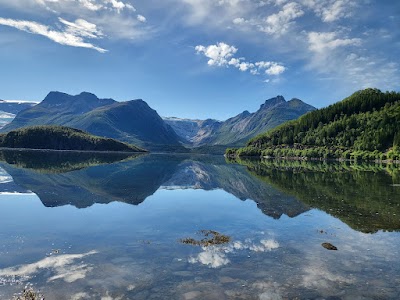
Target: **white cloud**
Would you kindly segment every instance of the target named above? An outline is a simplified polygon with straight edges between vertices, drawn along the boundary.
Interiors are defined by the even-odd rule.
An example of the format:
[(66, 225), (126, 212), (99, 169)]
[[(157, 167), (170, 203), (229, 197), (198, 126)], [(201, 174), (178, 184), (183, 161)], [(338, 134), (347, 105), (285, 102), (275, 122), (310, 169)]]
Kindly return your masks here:
[(96, 29), (96, 25), (90, 23), (84, 20), (79, 19), (74, 22), (69, 22), (59, 18), (60, 22), (66, 25), (64, 31), (53, 30), (48, 26), (35, 22), (29, 21), (8, 19), (0, 18), (0, 25), (8, 26), (34, 34), (42, 35), (59, 44), (75, 47), (87, 48), (96, 50), (102, 53), (107, 52), (107, 50), (96, 46), (84, 40), (84, 38), (100, 38), (103, 34)]
[(231, 23), (233, 19), (237, 18), (239, 14), (246, 14), (247, 12), (254, 11), (258, 6), (255, 1), (247, 0), (175, 0), (178, 6), (184, 9), (184, 13), (182, 14), (184, 21), (192, 25), (195, 24), (204, 24), (208, 26), (212, 26)]
[(74, 22), (70, 22), (65, 20), (59, 17), (59, 21), (65, 25), (66, 25), (66, 32), (72, 35), (77, 36), (85, 37), (89, 38), (93, 38), (93, 39), (102, 37), (103, 33), (99, 30), (98, 30), (96, 25), (88, 22), (82, 19), (79, 19)]
[[(60, 44), (77, 47), (82, 47), (94, 49), (100, 52), (107, 51), (87, 40), (100, 38), (111, 39), (135, 40), (148, 38), (155, 30), (146, 24), (146, 16), (136, 13), (136, 9), (129, 1), (121, 0), (15, 0), (11, 2), (4, 2), (7, 0), (0, 0), (0, 6), (9, 6), (21, 12), (24, 16), (33, 15), (35, 19), (42, 18), (48, 20), (58, 19), (58, 22), (52, 23), (35, 22), (27, 19), (23, 20), (11, 19), (2, 18), (2, 25), (11, 26), (28, 32), (45, 36), (54, 41)], [(77, 20), (74, 22), (69, 22), (71, 18)]]
[(113, 0), (103, 0), (105, 4), (110, 4), (112, 8), (116, 10), (119, 13), (125, 9), (133, 11), (137, 11), (136, 10), (131, 4), (122, 2), (123, 1)]
[(104, 54), (107, 50), (96, 46), (86, 41), (85, 38), (98, 38), (102, 37), (101, 31), (97, 30), (96, 25), (81, 19), (79, 19), (74, 22), (69, 22), (61, 18), (58, 20), (66, 26), (63, 31), (52, 30), (50, 27), (36, 22), (29, 21), (0, 18), (0, 25), (12, 27), (27, 32), (44, 36), (55, 42), (63, 45), (93, 49)]
[(79, 0), (78, 2), (85, 8), (92, 11), (97, 11), (103, 8), (104, 6), (95, 2), (96, 1), (90, 0)]
[(266, 69), (265, 73), (269, 75), (278, 75), (283, 73), (286, 69), (285, 67), (276, 63), (272, 63), (271, 67), (270, 67), (267, 69)]
[(294, 20), (302, 16), (305, 12), (301, 9), (300, 5), (294, 2), (289, 3), (284, 5), (281, 11), (275, 14), (268, 16), (263, 23), (259, 25), (259, 30), (268, 34), (279, 36), (287, 32), (289, 28), (294, 22)]
[(137, 15), (137, 17), (138, 21), (142, 22), (146, 22), (148, 20), (142, 15)]
[(350, 17), (352, 15), (354, 7), (358, 6), (357, 5), (356, 1), (352, 0), (302, 0), (302, 3), (307, 7), (314, 11), (324, 22), (331, 22), (336, 21), (342, 18)]
[(74, 262), (83, 258), (98, 253), (95, 251), (91, 251), (86, 253), (80, 254), (73, 254), (59, 255), (47, 257), (35, 263), (23, 265), (15, 267), (0, 269), (0, 276), (33, 276), (41, 270), (49, 269), (53, 271), (55, 275), (49, 278), (48, 281), (53, 281), (58, 279), (62, 279), (69, 283), (73, 282), (79, 279), (85, 278), (87, 273), (93, 269), (85, 264), (74, 265)]
[(228, 61), (238, 50), (238, 49), (225, 43), (221, 42), (215, 45), (204, 46), (200, 45), (196, 46), (195, 49), (198, 53), (202, 53), (209, 59), (207, 63), (211, 66), (224, 66), (228, 65)]
[(349, 53), (342, 62), (343, 68), (342, 73), (343, 71), (342, 77), (346, 77), (348, 83), (357, 88), (380, 87), (378, 88), (392, 90), (395, 82), (400, 82), (400, 77), (398, 73), (399, 67), (398, 63), (388, 61), (368, 56), (364, 56), (353, 53)]
[(238, 49), (235, 47), (222, 42), (212, 45), (207, 46), (199, 45), (194, 48), (198, 52), (196, 53), (201, 53), (209, 59), (207, 63), (211, 66), (227, 67), (232, 66), (238, 69), (243, 72), (249, 71), (253, 75), (258, 75), (262, 72), (269, 75), (278, 75), (283, 73), (286, 69), (284, 66), (276, 62), (266, 61), (259, 61), (254, 63), (247, 61), (243, 57), (237, 58), (233, 56), (237, 53)]
[(236, 25), (246, 24), (244, 23), (248, 22), (243, 18), (235, 18), (232, 22)]
[(309, 49), (314, 52), (323, 52), (335, 49), (336, 48), (346, 46), (357, 46), (361, 44), (361, 39), (357, 38), (347, 39), (339, 38), (337, 37), (338, 33), (336, 32), (309, 32), (308, 35)]
[[(346, 91), (346, 92), (369, 87), (378, 87), (384, 90), (391, 90), (396, 88), (396, 82), (400, 82), (399, 67), (399, 63), (382, 58), (368, 52), (370, 51), (358, 46), (366, 42), (358, 38), (353, 38), (341, 37), (338, 32), (325, 32), (321, 33), (315, 32), (309, 32), (307, 35), (308, 49), (310, 53), (307, 68), (322, 74), (328, 74), (328, 79)], [(322, 76), (317, 78), (323, 79)]]
[[(87, 9), (91, 11), (108, 10), (113, 11), (120, 13), (125, 10), (136, 11), (133, 5), (127, 2), (116, 0), (32, 0), (40, 5), (45, 7), (50, 10), (55, 11), (63, 11), (65, 7), (70, 5), (79, 6), (82, 8)], [(33, 1), (29, 0), (27, 1)]]

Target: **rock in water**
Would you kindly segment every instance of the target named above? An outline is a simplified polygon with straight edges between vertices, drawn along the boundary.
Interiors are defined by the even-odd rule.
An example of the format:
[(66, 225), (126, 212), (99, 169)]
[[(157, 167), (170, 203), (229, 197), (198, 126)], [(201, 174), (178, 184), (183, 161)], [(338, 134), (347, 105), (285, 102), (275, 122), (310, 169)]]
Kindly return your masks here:
[(330, 250), (338, 250), (337, 247), (336, 247), (330, 243), (322, 243), (322, 245), (325, 249)]

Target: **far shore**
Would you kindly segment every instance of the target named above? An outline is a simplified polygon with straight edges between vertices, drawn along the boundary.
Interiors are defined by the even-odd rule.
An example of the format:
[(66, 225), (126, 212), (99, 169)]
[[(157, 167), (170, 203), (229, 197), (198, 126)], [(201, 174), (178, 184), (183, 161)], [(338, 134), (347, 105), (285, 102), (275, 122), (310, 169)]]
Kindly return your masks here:
[(279, 160), (283, 160), (304, 161), (326, 161), (347, 162), (359, 162), (380, 163), (387, 163), (400, 164), (400, 160), (361, 160), (363, 159), (358, 160), (354, 159), (338, 158), (320, 158), (316, 157), (312, 158), (306, 157), (283, 157), (261, 156), (243, 156), (225, 155), (227, 154), (223, 155), (228, 158), (235, 159), (237, 158), (242, 159), (260, 159)]
[(76, 153), (86, 153), (107, 154), (111, 154), (115, 153), (120, 154), (132, 154), (130, 155), (137, 154), (143, 154), (150, 153), (147, 151), (139, 151), (135, 152), (127, 151), (111, 151), (81, 150), (70, 150), (50, 149), (43, 149), (23, 148), (16, 148), (0, 147), (0, 151), (6, 150), (7, 151), (36, 152), (55, 152)]

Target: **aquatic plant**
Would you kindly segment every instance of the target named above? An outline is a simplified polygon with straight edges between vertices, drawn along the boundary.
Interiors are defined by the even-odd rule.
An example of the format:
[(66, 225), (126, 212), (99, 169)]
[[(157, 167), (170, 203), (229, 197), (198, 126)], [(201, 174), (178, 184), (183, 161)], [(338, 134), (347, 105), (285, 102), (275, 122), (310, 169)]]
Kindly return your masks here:
[(13, 300), (45, 300), (44, 296), (40, 293), (36, 291), (31, 287), (25, 287), (21, 294), (13, 296)]
[(213, 230), (201, 230), (197, 233), (204, 236), (204, 238), (197, 240), (193, 238), (189, 238), (181, 239), (180, 242), (184, 244), (188, 244), (193, 245), (206, 247), (214, 245), (219, 245), (229, 243), (231, 239), (229, 236), (225, 235)]

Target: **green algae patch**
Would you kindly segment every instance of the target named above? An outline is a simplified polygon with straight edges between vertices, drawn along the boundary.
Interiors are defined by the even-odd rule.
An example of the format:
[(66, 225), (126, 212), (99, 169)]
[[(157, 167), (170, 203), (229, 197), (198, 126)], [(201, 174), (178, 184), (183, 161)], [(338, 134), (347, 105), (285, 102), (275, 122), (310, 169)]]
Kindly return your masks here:
[(230, 236), (224, 235), (216, 231), (212, 230), (201, 230), (196, 233), (204, 237), (200, 239), (189, 238), (181, 239), (180, 242), (184, 244), (199, 246), (208, 247), (208, 246), (219, 245), (229, 243), (231, 239)]

